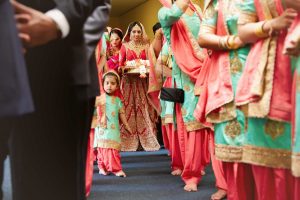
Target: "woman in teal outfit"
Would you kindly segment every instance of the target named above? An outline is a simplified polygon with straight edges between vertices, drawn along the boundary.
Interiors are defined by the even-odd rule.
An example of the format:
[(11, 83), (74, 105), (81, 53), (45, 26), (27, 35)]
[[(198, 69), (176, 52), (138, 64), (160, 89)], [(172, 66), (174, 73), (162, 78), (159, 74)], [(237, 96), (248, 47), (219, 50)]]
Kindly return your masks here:
[[(175, 103), (174, 117), (176, 120), (176, 126), (177, 134), (172, 137), (178, 137), (178, 143), (174, 146), (178, 151), (172, 148), (172, 151), (181, 152), (181, 154), (176, 154), (178, 159), (182, 159), (183, 165), (183, 169), (178, 169), (185, 184), (184, 190), (189, 191), (196, 191), (201, 178), (201, 172), (209, 161), (208, 144), (208, 140), (207, 138), (210, 130), (197, 121), (192, 114), (198, 101), (198, 97), (194, 93), (194, 81), (200, 70), (202, 65), (203, 53), (198, 45), (196, 40), (199, 31), (201, 20), (200, 21), (201, 10), (200, 8), (196, 9), (194, 5), (188, 0), (179, 0), (175, 2), (160, 0), (164, 7), (159, 10), (158, 17), (168, 44), (171, 48), (174, 56), (172, 56), (172, 86), (184, 90), (184, 104)], [(182, 45), (179, 43), (187, 41)], [(194, 59), (195, 63), (190, 61)], [(174, 130), (171, 134), (175, 134)], [(199, 57), (192, 57), (196, 55)]]
[(294, 183), (293, 200), (300, 199), (300, 13), (297, 17), (293, 23), (289, 30), (289, 33), (286, 39), (285, 43), (284, 54), (292, 56), (292, 65), (294, 72), (292, 92), (292, 150), (292, 155), (291, 170), (294, 177)]
[[(248, 122), (247, 136), (243, 148), (243, 162), (248, 163), (250, 167), (249, 173), (253, 176), (248, 178), (248, 184), (244, 185), (245, 189), (252, 193), (256, 193), (258, 199), (267, 199), (284, 200), (291, 199), (292, 191), (292, 179), (290, 171), (291, 163), (291, 100), (292, 72), (291, 61), (289, 57), (283, 54), (283, 47), (287, 32), (292, 22), (297, 15), (297, 12), (291, 9), (285, 9), (282, 4), (282, 0), (244, 0), (241, 7), (241, 16), (239, 19), (239, 37), (246, 43), (251, 43), (252, 45), (246, 62), (245, 69), (238, 85), (236, 96), (236, 104), (240, 106), (247, 114)], [(251, 184), (251, 178), (255, 181)]]
[(249, 52), (249, 46), (245, 46), (237, 35), (237, 22), (239, 15), (239, 8), (240, 0), (210, 0), (206, 2), (206, 8), (204, 18), (201, 27), (198, 41), (201, 47), (207, 48), (212, 50), (211, 61), (207, 67), (209, 71), (206, 86), (206, 94), (201, 94), (208, 99), (204, 102), (200, 96), (199, 104), (206, 102), (204, 114), (207, 121), (214, 124), (215, 136), (215, 152), (216, 158), (222, 161), (226, 181), (228, 185), (228, 191), (227, 193), (228, 199), (236, 199), (238, 200), (243, 199), (237, 195), (236, 188), (244, 166), (240, 163), (242, 159), (242, 147), (244, 143), (246, 130), (246, 120), (243, 112), (236, 107), (234, 102), (237, 85), (243, 71), (246, 59)]

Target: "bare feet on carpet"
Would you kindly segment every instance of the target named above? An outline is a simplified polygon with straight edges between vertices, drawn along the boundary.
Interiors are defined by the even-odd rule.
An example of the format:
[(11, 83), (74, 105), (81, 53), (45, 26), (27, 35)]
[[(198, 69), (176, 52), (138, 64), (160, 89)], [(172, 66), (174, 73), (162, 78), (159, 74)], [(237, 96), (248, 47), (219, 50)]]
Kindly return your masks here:
[(103, 169), (99, 169), (99, 174), (104, 175), (108, 175), (108, 173)]
[(188, 183), (190, 184), (186, 184), (184, 187), (184, 190), (188, 192), (196, 192), (197, 190), (197, 184), (193, 183)]
[(227, 191), (222, 189), (218, 189), (218, 191), (211, 195), (211, 200), (220, 200), (224, 199), (227, 195)]
[(117, 176), (120, 177), (126, 177), (126, 176), (125, 172), (121, 170), (122, 171), (120, 171), (114, 174)]
[(176, 169), (174, 170), (170, 173), (174, 176), (180, 176), (182, 174), (182, 170), (180, 169)]

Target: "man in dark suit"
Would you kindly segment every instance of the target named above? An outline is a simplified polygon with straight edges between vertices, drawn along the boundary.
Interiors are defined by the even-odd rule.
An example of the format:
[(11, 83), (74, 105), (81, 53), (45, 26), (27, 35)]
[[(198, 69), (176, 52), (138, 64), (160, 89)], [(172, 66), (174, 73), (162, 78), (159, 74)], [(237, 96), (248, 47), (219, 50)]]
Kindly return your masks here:
[(30, 114), (17, 121), (12, 136), (11, 160), (14, 198), (16, 200), (80, 200), (85, 199), (84, 188), (84, 173), (87, 130), (90, 124), (90, 116), (95, 94), (90, 94), (90, 89), (96, 87), (91, 81), (91, 77), (83, 34), (83, 25), (86, 19), (96, 7), (104, 3), (104, 0), (50, 0), (46, 1), (36, 0), (19, 0), (20, 3), (12, 2), (15, 8), (19, 31), (30, 36), (30, 40), (23, 43), (27, 47), (26, 60), (31, 89), (36, 110), (34, 114)]
[(33, 111), (33, 105), (28, 82), (26, 69), (21, 46), (16, 27), (16, 23), (14, 19), (14, 14), (9, 0), (0, 0), (0, 11), (1, 15), (0, 20), (0, 200), (3, 196), (1, 187), (3, 179), (4, 163), (9, 151), (8, 144), (8, 139), (12, 129), (12, 120), (21, 115)]

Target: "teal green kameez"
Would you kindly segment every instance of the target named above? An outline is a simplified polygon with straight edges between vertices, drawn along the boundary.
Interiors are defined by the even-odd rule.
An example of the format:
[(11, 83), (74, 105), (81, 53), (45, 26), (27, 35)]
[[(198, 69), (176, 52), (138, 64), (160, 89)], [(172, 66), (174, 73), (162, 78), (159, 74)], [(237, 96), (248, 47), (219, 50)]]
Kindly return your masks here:
[[(215, 137), (215, 152), (217, 158), (223, 161), (234, 162), (238, 162), (242, 160), (242, 147), (245, 141), (246, 129), (246, 121), (245, 116), (242, 111), (238, 109), (234, 109), (235, 115), (236, 116), (233, 120), (232, 117), (225, 117), (217, 119), (212, 119), (208, 118), (207, 120), (214, 123)], [(234, 94), (235, 94), (239, 80), (243, 71), (247, 56), (250, 50), (249, 46), (245, 46), (236, 50), (229, 50), (229, 54), (231, 77), (231, 81)], [(237, 21), (239, 16), (238, 7), (238, 1), (231, 0), (223, 1), (224, 7), (228, 9), (228, 12), (224, 11), (226, 9), (223, 9), (223, 16), (226, 23), (226, 27), (228, 34), (233, 35), (237, 35)], [(216, 34), (218, 17), (219, 14), (218, 9), (218, 0), (209, 1), (206, 10), (204, 17), (203, 23), (201, 28), (208, 30), (211, 34)]]

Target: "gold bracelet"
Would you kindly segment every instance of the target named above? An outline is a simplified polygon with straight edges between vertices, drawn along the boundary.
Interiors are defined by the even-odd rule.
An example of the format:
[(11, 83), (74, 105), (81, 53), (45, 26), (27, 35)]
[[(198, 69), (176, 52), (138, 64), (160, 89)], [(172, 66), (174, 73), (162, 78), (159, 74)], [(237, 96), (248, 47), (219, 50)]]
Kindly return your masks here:
[(260, 38), (262, 38), (269, 37), (269, 33), (266, 33), (263, 29), (263, 27), (267, 21), (265, 20), (266, 21), (259, 22), (257, 26), (254, 31), (255, 35)]
[(227, 36), (223, 36), (219, 38), (219, 48), (222, 49), (229, 49), (228, 42), (229, 37)]
[(228, 44), (229, 49), (237, 49), (238, 47), (239, 46), (235, 43), (235, 39), (239, 36), (233, 35), (231, 35), (230, 37), (229, 35)]

